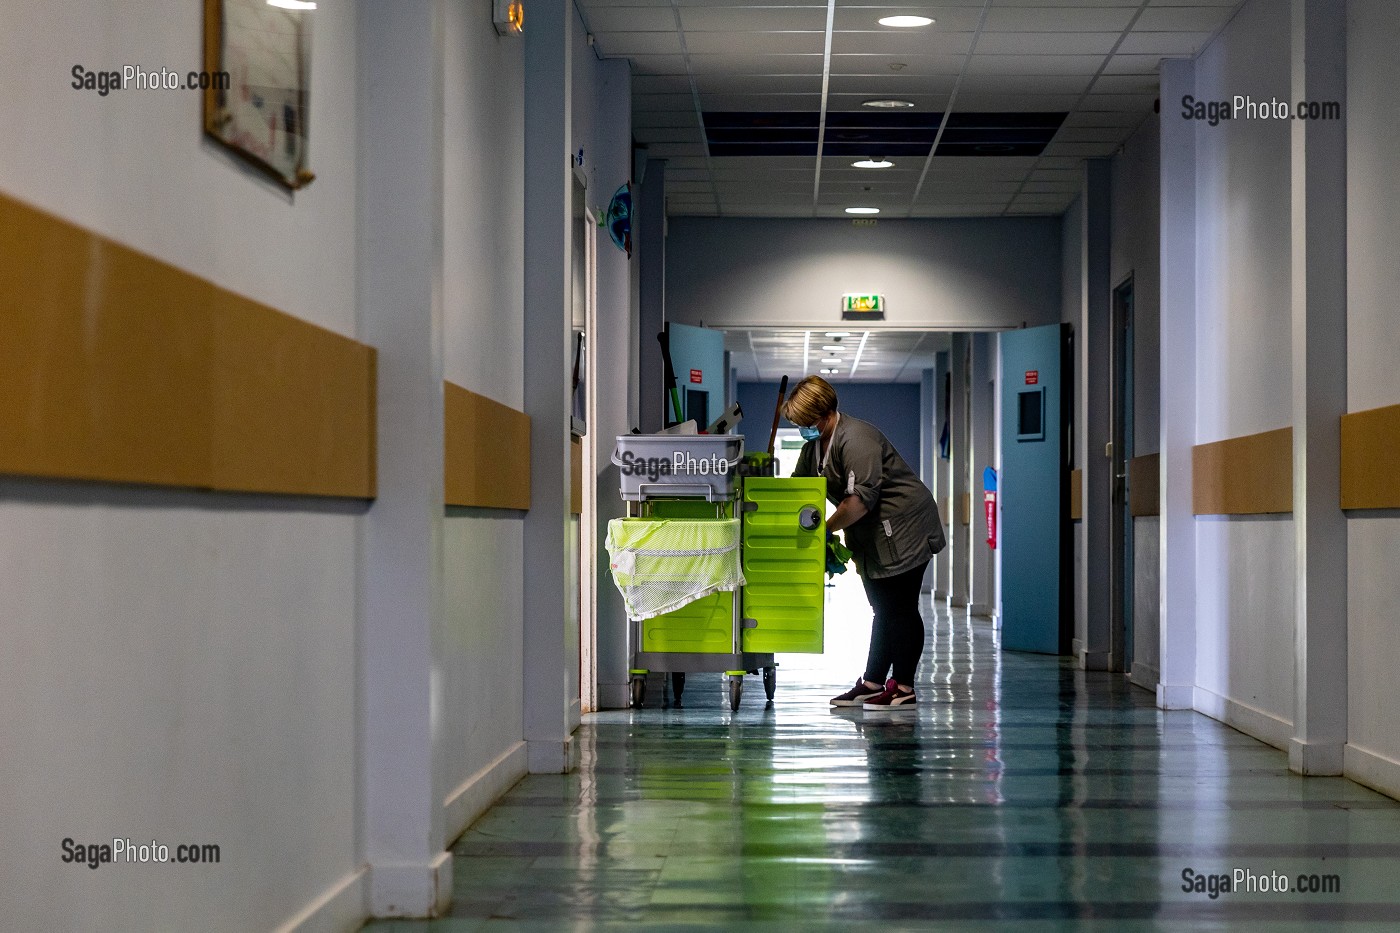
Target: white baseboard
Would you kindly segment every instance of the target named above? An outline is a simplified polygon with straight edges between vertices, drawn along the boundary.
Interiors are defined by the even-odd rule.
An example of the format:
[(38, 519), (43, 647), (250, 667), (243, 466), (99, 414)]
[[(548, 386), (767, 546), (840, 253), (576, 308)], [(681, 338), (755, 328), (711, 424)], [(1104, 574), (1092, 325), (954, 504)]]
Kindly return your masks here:
[(1165, 710), (1194, 709), (1194, 687), (1190, 685), (1161, 683), (1159, 678), (1156, 688), (1157, 702), (1158, 708)]
[(1112, 666), (1112, 653), (1105, 651), (1089, 651), (1082, 648), (1078, 653), (1078, 662), (1081, 670), (1090, 671), (1110, 671)]
[(577, 767), (579, 754), (578, 747), (571, 736), (562, 741), (554, 740), (535, 740), (527, 742), (527, 766), (530, 774), (554, 774), (569, 773)]
[(1400, 799), (1400, 762), (1377, 752), (1349, 744), (1344, 747), (1344, 776), (1374, 789), (1393, 798)]
[(375, 918), (429, 918), (441, 916), (450, 904), (452, 893), (452, 874), (453, 864), (450, 851), (443, 851), (427, 862), (371, 864), (370, 869), (369, 898), (369, 913)]
[(1083, 640), (1078, 637), (1073, 637), (1071, 643), (1071, 656), (1077, 658), (1084, 652), (1085, 648)]
[(1159, 672), (1156, 667), (1139, 662), (1134, 662), (1129, 673), (1129, 681), (1133, 684), (1144, 689), (1155, 692), (1160, 676)]
[(275, 933), (352, 933), (360, 928), (367, 917), (368, 867), (362, 866), (345, 876), (299, 913), (277, 929)]
[(630, 684), (605, 684), (599, 683), (597, 687), (597, 698), (599, 710), (625, 709), (631, 707)]
[(1320, 742), (1304, 742), (1295, 737), (1289, 740), (1288, 749), (1290, 770), (1303, 775), (1333, 776), (1342, 774), (1344, 769), (1344, 754), (1345, 742), (1324, 743)]
[(444, 803), (445, 837), (453, 841), (493, 803), (527, 774), (527, 750), (524, 741), (515, 743), (490, 763), (470, 776), (448, 795)]
[(1215, 693), (1198, 685), (1194, 690), (1194, 708), (1200, 712), (1279, 749), (1286, 751), (1293, 736), (1293, 723), (1265, 711)]

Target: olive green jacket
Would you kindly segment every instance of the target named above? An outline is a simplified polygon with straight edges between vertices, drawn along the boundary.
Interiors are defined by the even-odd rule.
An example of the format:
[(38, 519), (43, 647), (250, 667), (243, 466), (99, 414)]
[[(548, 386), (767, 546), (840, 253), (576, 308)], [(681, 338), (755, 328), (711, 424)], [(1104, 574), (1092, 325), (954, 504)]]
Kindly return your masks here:
[(833, 434), (824, 469), (819, 461), (821, 440), (809, 441), (803, 447), (793, 475), (825, 478), (828, 498), (835, 506), (851, 495), (858, 496), (868, 513), (845, 530), (845, 542), (854, 554), (856, 569), (865, 578), (889, 577), (912, 570), (943, 549), (947, 539), (933, 495), (888, 440), (874, 425), (842, 413)]

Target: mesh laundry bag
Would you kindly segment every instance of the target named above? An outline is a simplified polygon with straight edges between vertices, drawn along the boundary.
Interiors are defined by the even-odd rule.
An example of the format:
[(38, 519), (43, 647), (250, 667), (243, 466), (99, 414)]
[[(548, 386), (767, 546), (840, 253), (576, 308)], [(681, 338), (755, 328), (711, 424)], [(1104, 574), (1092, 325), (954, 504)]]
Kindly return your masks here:
[(609, 522), (606, 544), (614, 580), (624, 598), (629, 618), (636, 620), (648, 619), (682, 607), (714, 592), (735, 590), (744, 584), (740, 555), (740, 521), (736, 519), (693, 520), (614, 519)]

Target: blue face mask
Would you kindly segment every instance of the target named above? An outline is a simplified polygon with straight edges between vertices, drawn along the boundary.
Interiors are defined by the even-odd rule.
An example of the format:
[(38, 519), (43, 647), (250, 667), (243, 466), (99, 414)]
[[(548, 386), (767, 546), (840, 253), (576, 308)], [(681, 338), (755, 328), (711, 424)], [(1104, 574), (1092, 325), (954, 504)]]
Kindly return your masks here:
[(817, 426), (799, 426), (798, 430), (804, 441), (812, 441), (818, 439), (822, 433)]

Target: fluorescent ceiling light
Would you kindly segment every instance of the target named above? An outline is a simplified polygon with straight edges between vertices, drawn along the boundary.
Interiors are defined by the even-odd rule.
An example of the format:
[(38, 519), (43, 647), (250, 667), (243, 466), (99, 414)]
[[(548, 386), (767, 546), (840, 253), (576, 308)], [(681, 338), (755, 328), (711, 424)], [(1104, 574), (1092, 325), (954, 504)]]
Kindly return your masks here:
[(897, 15), (880, 18), (877, 22), (881, 25), (899, 28), (909, 28), (925, 26), (933, 24), (935, 20), (927, 17), (915, 15)]
[(820, 370), (821, 375), (831, 375), (838, 374), (840, 370), (825, 368)]
[(825, 336), (830, 338), (845, 337), (851, 336), (851, 332), (826, 332)]
[(878, 214), (880, 209), (872, 207), (845, 207), (845, 213), (852, 214)]
[(871, 108), (882, 109), (891, 109), (912, 108), (915, 106), (914, 102), (900, 99), (874, 99), (862, 102), (862, 106)]
[(833, 353), (841, 352), (843, 349), (843, 347), (836, 345), (826, 345), (821, 348), (825, 351)]
[(825, 364), (838, 364), (843, 361), (839, 358), (824, 358), (820, 361)]
[(266, 0), (267, 5), (289, 10), (315, 10), (317, 7), (316, 3), (309, 0)]
[(882, 157), (875, 159), (867, 159), (851, 163), (853, 167), (864, 169), (882, 169), (895, 166), (893, 162)]

